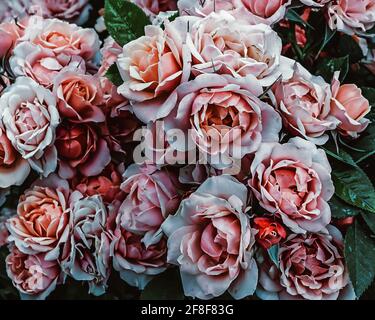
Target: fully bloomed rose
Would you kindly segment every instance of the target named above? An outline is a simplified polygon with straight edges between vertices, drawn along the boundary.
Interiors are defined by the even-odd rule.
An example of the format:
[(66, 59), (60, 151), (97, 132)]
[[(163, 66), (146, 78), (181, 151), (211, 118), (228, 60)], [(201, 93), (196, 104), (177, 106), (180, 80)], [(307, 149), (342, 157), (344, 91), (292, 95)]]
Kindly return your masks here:
[(331, 221), (331, 211), (327, 202), (333, 196), (334, 188), (331, 178), (331, 168), (324, 151), (316, 148), (314, 144), (301, 138), (297, 137), (284, 144), (274, 143), (264, 143), (257, 152), (251, 166), (251, 176), (249, 184), (254, 194), (259, 201), (261, 206), (271, 213), (280, 216), (285, 226), (289, 227), (294, 233), (319, 232)]
[(145, 27), (145, 35), (135, 40), (128, 43), (123, 47), (123, 51), (117, 60), (117, 64), (124, 83), (118, 89), (119, 94), (120, 93), (131, 101), (135, 113), (139, 119), (146, 123), (165, 116), (170, 112), (174, 102), (168, 97), (173, 90), (182, 82), (186, 81), (190, 75), (190, 56), (185, 43), (185, 39), (181, 37), (181, 32), (186, 34), (187, 22), (185, 18), (178, 18), (170, 23), (166, 23), (164, 31), (159, 27), (150, 25)]
[(342, 135), (349, 136), (353, 138), (357, 138), (359, 133), (363, 132), (367, 127), (370, 122), (369, 119), (364, 118), (371, 110), (369, 102), (362, 94), (362, 90), (354, 84), (346, 84), (340, 85), (338, 78), (338, 74), (336, 73), (333, 79), (332, 87), (331, 113), (341, 122), (338, 126), (338, 130)]
[(5, 260), (7, 275), (12, 280), (13, 284), (20, 293), (21, 298), (25, 300), (44, 300), (51, 292), (55, 290), (57, 284), (62, 282), (63, 278), (59, 264), (56, 260), (52, 261), (46, 260), (46, 255), (42, 253), (31, 255), (23, 254), (17, 247), (13, 246), (10, 253)]
[(29, 78), (23, 77), (19, 77), (16, 81), (0, 98), (0, 114), (7, 136), (16, 150), (21, 154), (24, 159), (28, 160), (33, 169), (46, 176), (55, 170), (56, 166), (56, 151), (53, 145), (55, 137), (55, 130), (60, 121), (59, 114), (56, 105), (56, 99), (52, 93)]
[(258, 296), (263, 299), (269, 300), (286, 300), (295, 299), (299, 300), (303, 299), (312, 300), (355, 300), (355, 295), (352, 286), (349, 281), (349, 277), (348, 270), (345, 264), (343, 250), (343, 238), (339, 230), (329, 224), (326, 229), (319, 233), (311, 233), (304, 235), (298, 235), (294, 234), (290, 235), (286, 241), (281, 244), (278, 255), (280, 273), (274, 265), (270, 265), (263, 264), (265, 268), (261, 269), (259, 284), (257, 291)]
[(103, 95), (98, 77), (89, 75), (81, 74), (75, 70), (67, 70), (60, 73), (54, 80), (54, 86), (53, 91), (57, 99), (59, 112), (63, 117), (68, 118), (72, 121), (83, 122), (104, 122), (105, 118), (103, 111), (98, 106), (103, 103)]
[[(262, 93), (262, 89), (255, 77), (251, 76), (236, 79), (228, 75), (202, 74), (191, 81), (180, 85), (176, 92), (177, 98), (177, 103), (173, 111), (166, 120), (166, 129), (177, 128), (184, 130), (190, 129), (190, 136), (194, 142), (203, 153), (208, 156), (208, 161), (214, 166), (220, 169), (233, 165), (234, 159), (240, 159), (247, 154), (255, 152), (258, 148), (262, 141), (267, 142), (278, 141), (278, 135), (281, 129), (281, 119), (275, 110), (269, 105), (256, 98)], [(174, 147), (178, 150), (187, 150), (189, 146), (175, 143)]]
[(86, 176), (95, 176), (101, 173), (106, 166), (110, 163), (111, 159), (110, 152), (106, 141), (101, 135), (98, 127), (91, 123), (76, 123), (65, 121), (56, 129), (56, 138), (55, 145), (58, 153), (59, 175), (64, 178), (71, 178), (75, 175), (77, 171)]
[(160, 239), (159, 229), (164, 220), (171, 214), (175, 213), (179, 205), (181, 198), (178, 192), (179, 184), (177, 175), (167, 170), (158, 170), (154, 165), (145, 165), (141, 166), (134, 164), (128, 167), (123, 176), (124, 181), (121, 185), (121, 188), (127, 195), (119, 210), (119, 214), (121, 214), (121, 227), (133, 233), (137, 234), (146, 235), (147, 239), (145, 243), (154, 242), (153, 236)]
[(287, 6), (291, 4), (291, 0), (208, 0), (204, 1), (196, 0), (178, 0), (178, 6), (179, 10), (182, 15), (192, 15), (205, 16), (213, 12), (227, 11), (242, 23), (251, 24), (255, 25), (256, 24), (262, 23), (270, 25), (275, 23), (284, 18)]
[(258, 269), (253, 257), (254, 231), (251, 227), (248, 215), (244, 212), (247, 204), (247, 190), (245, 186), (229, 175), (208, 178), (198, 189), (182, 202), (176, 215), (168, 217), (161, 227), (168, 238), (168, 262), (179, 266), (184, 291), (185, 295), (201, 299), (210, 299), (221, 295), (228, 290), (234, 298), (240, 299), (252, 294), (255, 290), (258, 279)]
[(69, 205), (68, 201), (70, 192), (68, 182), (59, 178), (52, 173), (47, 179), (37, 181), (31, 188), (27, 190), (20, 197), (17, 209), (17, 216), (8, 220), (7, 225), (10, 234), (9, 241), (13, 241), (18, 249), (25, 254), (32, 254), (45, 253), (45, 259), (49, 261), (59, 259), (60, 253), (68, 239), (69, 233)]
[(30, 170), (30, 166), (26, 160), (22, 158), (20, 154), (15, 150), (10, 141), (6, 135), (5, 131), (0, 127), (0, 188), (6, 188), (15, 185), (22, 185), (25, 180), (29, 174)]
[(285, 125), (289, 131), (293, 134), (301, 136), (319, 145), (324, 144), (328, 139), (328, 135), (324, 134), (329, 130), (333, 130), (338, 126), (338, 121), (330, 113), (330, 105), (331, 95), (330, 86), (324, 81), (322, 77), (317, 77), (313, 76), (305, 69), (300, 65), (296, 63), (294, 72), (291, 78), (284, 79), (276, 83), (272, 89), (276, 99), (277, 109), (282, 117)]
[(282, 43), (278, 35), (268, 26), (263, 24), (253, 25), (246, 25), (239, 22), (232, 16), (225, 12), (220, 12), (219, 14), (213, 13), (192, 25), (191, 30), (191, 42), (188, 42), (193, 59), (192, 64), (192, 69), (194, 74), (207, 73), (212, 73), (229, 74), (235, 77), (243, 77), (249, 74), (255, 76), (263, 86), (269, 86), (281, 75), (281, 66), (287, 67), (289, 64), (287, 60), (281, 56)]
[(111, 239), (111, 235), (107, 228), (108, 212), (100, 196), (96, 195), (88, 197), (84, 197), (80, 192), (76, 191), (71, 195), (71, 201), (70, 226), (72, 230), (69, 242), (68, 241), (69, 252), (62, 264), (64, 270), (77, 281), (87, 281), (89, 284), (89, 292), (97, 296), (101, 295), (105, 293), (110, 272), (110, 256), (109, 248)]
[(328, 17), (329, 15), (328, 23), (331, 29), (341, 31), (349, 34), (365, 32), (373, 27), (375, 23), (375, 0), (338, 0), (336, 1), (331, 1), (328, 7)]

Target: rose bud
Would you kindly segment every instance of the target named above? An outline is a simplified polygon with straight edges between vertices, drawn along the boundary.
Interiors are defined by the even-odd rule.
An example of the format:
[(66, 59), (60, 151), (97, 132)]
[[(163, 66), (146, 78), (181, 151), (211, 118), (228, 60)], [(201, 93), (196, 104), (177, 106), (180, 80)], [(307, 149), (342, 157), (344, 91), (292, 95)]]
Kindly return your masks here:
[(268, 249), (272, 246), (280, 242), (280, 240), (286, 238), (286, 232), (283, 226), (272, 218), (264, 217), (258, 217), (253, 220), (254, 223), (253, 227), (258, 230), (256, 237), (257, 243), (263, 247), (264, 249)]

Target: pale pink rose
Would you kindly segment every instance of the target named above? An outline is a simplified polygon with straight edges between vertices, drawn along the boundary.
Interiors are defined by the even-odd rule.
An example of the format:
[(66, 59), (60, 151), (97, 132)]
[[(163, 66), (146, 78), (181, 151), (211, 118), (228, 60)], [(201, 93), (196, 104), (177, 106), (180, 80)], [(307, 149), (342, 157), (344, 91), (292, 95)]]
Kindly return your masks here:
[(121, 279), (130, 285), (136, 287), (141, 290), (143, 290), (153, 277), (161, 273), (167, 269), (167, 265), (166, 261), (167, 255), (167, 242), (164, 236), (158, 242), (146, 245), (142, 236), (130, 232), (121, 227), (121, 223), (118, 221), (122, 215), (118, 215), (117, 226), (114, 232), (113, 240), (110, 246), (110, 253), (113, 260), (113, 268), (119, 272)]
[(28, 161), (33, 169), (46, 176), (55, 170), (57, 161), (56, 152), (54, 145), (55, 135), (55, 130), (60, 121), (59, 114), (56, 105), (56, 100), (54, 96), (50, 91), (36, 83), (34, 80), (24, 77), (19, 77), (16, 81), (0, 98), (0, 114), (7, 136), (16, 150), (20, 153), (22, 157)]
[(50, 261), (58, 259), (63, 248), (68, 239), (69, 233), (69, 196), (70, 194), (68, 182), (59, 178), (52, 173), (48, 178), (35, 182), (30, 189), (26, 190), (20, 197), (17, 209), (17, 216), (8, 220), (7, 225), (10, 234), (9, 241), (13, 241), (19, 250), (26, 254), (31, 254), (46, 253), (45, 259)]
[(338, 78), (339, 74), (336, 73), (332, 82), (331, 114), (337, 118), (340, 122), (338, 126), (338, 130), (340, 134), (354, 138), (357, 138), (359, 134), (365, 130), (370, 122), (368, 119), (363, 117), (370, 112), (371, 108), (369, 102), (362, 94), (361, 89), (354, 84), (346, 84), (340, 85)]
[(138, 6), (145, 12), (147, 16), (154, 17), (160, 13), (161, 12), (172, 11), (177, 10), (177, 1), (175, 0), (130, 0)]
[(70, 222), (71, 234), (66, 249), (67, 257), (63, 257), (62, 269), (77, 281), (87, 281), (89, 285), (89, 293), (98, 296), (106, 293), (107, 283), (110, 273), (110, 249), (111, 233), (106, 228), (108, 220), (108, 211), (102, 199), (99, 195), (85, 197), (78, 191), (74, 191), (70, 198)]
[(100, 76), (105, 76), (106, 72), (108, 71), (109, 67), (115, 63), (118, 57), (122, 52), (122, 48), (121, 46), (117, 44), (113, 38), (109, 36), (104, 41), (104, 43), (102, 49), (100, 50), (102, 58), (101, 61), (101, 65), (98, 72)]
[(250, 168), (251, 176), (249, 184), (255, 196), (259, 201), (261, 206), (269, 212), (280, 216), (284, 224), (295, 233), (318, 232), (324, 228), (331, 220), (331, 211), (328, 203), (334, 192), (334, 187), (331, 178), (331, 168), (324, 150), (316, 148), (314, 144), (301, 138), (297, 137), (284, 144), (274, 143), (264, 143), (257, 152)]
[(0, 24), (0, 58), (3, 58), (7, 54), (11, 54), (18, 41), (23, 35), (26, 27), (28, 23), (28, 17), (21, 19), (16, 23), (14, 20), (9, 22), (5, 22)]
[(253, 25), (246, 25), (239, 22), (231, 15), (223, 11), (218, 14), (212, 13), (204, 19), (198, 21), (191, 26), (191, 41), (188, 41), (189, 47), (192, 54), (192, 70), (194, 74), (209, 73), (229, 74), (235, 77), (243, 77), (250, 74), (256, 77), (263, 86), (269, 86), (281, 75), (281, 64), (285, 64), (281, 56), (282, 45), (281, 40), (277, 34), (268, 26), (263, 24)]
[(275, 84), (272, 89), (276, 99), (277, 109), (282, 117), (284, 125), (292, 134), (301, 136), (310, 141), (320, 145), (324, 144), (329, 138), (325, 131), (337, 129), (338, 121), (330, 113), (330, 108), (331, 92), (329, 84), (324, 81), (322, 77), (316, 77), (312, 75), (300, 65), (296, 64), (293, 76), (291, 78), (283, 79)]
[(30, 17), (28, 28), (26, 30), (24, 35), (21, 40), (30, 42), (43, 48), (52, 50), (55, 54), (59, 54), (63, 53), (67, 55), (74, 56), (78, 55), (86, 61), (92, 60), (98, 52), (100, 48), (100, 41), (98, 35), (94, 29), (82, 28), (74, 24), (70, 24), (61, 20), (53, 19), (43, 19), (37, 16)]
[(3, 30), (4, 24), (0, 24), (0, 58), (2, 58), (4, 57), (10, 52), (13, 45), (14, 40), (11, 34), (10, 34)]
[(227, 11), (242, 23), (251, 24), (255, 25), (256, 24), (262, 23), (270, 25), (275, 23), (283, 19), (286, 13), (287, 6), (291, 5), (291, 0), (208, 0), (204, 1), (196, 0), (178, 0), (178, 7), (181, 15), (190, 15), (205, 16), (213, 12)]
[(145, 235), (145, 244), (154, 243), (155, 241), (154, 237), (160, 240), (161, 235), (159, 231), (161, 225), (168, 216), (175, 213), (181, 201), (181, 197), (178, 192), (181, 187), (178, 181), (178, 177), (173, 172), (166, 169), (158, 170), (154, 165), (145, 165), (141, 166), (134, 164), (128, 167), (123, 176), (124, 181), (121, 185), (121, 190), (127, 194), (125, 199), (119, 209), (121, 227), (133, 233), (138, 234)]
[(22, 185), (25, 180), (28, 176), (30, 171), (30, 166), (26, 160), (22, 158), (20, 154), (15, 150), (10, 141), (6, 135), (5, 131), (0, 127), (0, 188), (6, 188), (12, 186), (18, 185)]
[(324, 6), (330, 2), (332, 2), (332, 0), (314, 0), (316, 1), (312, 0), (300, 0), (302, 3), (308, 6), (318, 7), (322, 7)]
[[(281, 129), (281, 118), (273, 108), (256, 97), (264, 92), (256, 78), (249, 75), (244, 78), (234, 78), (228, 75), (202, 74), (191, 81), (180, 85), (176, 91), (177, 101), (173, 111), (166, 120), (166, 130), (173, 128), (178, 128), (182, 130), (189, 130), (189, 136), (212, 166), (218, 169), (226, 168), (249, 153), (254, 153), (262, 142), (274, 142), (279, 140), (278, 135)], [(174, 143), (174, 149), (181, 151), (189, 150), (191, 143)]]
[(348, 34), (359, 33), (364, 32), (370, 29), (374, 26), (375, 22), (375, 0), (337, 0), (330, 3), (328, 7), (328, 17), (329, 15), (328, 23), (331, 29), (341, 31)]
[(105, 117), (103, 111), (97, 106), (103, 104), (103, 95), (98, 77), (89, 75), (81, 74), (74, 70), (67, 70), (57, 75), (54, 81), (53, 92), (57, 99), (58, 110), (61, 116), (67, 118), (71, 121), (84, 122), (105, 122)]
[(145, 27), (145, 35), (135, 40), (128, 43), (123, 47), (123, 51), (117, 60), (117, 64), (124, 83), (118, 88), (118, 92), (130, 100), (136, 115), (140, 120), (146, 123), (166, 116), (171, 110), (172, 104), (168, 96), (181, 82), (185, 82), (190, 77), (190, 56), (184, 39), (180, 34), (186, 34), (187, 22), (185, 18), (178, 18), (170, 23), (166, 23), (164, 31), (159, 27), (150, 25)]
[(51, 87), (57, 75), (65, 68), (71, 68), (85, 72), (85, 61), (79, 56), (73, 56), (62, 53), (56, 54), (53, 50), (32, 44), (29, 42), (22, 42), (15, 47), (12, 57), (10, 59), (10, 66), (15, 76), (26, 76), (31, 78), (40, 84), (46, 87)]
[(198, 189), (182, 202), (178, 211), (175, 216), (169, 216), (162, 226), (163, 230), (168, 238), (168, 262), (179, 266), (182, 283), (185, 295), (201, 299), (210, 299), (224, 294), (227, 290), (236, 299), (241, 299), (250, 295), (255, 291), (258, 279), (258, 269), (253, 257), (254, 231), (251, 227), (249, 217), (245, 212), (247, 205), (248, 192), (245, 186), (229, 175), (208, 178)]
[(0, 23), (5, 22), (13, 21), (16, 18), (23, 18), (29, 15), (30, 11), (32, 8), (32, 2), (35, 0), (4, 0), (0, 1)]
[(58, 173), (62, 178), (71, 179), (78, 172), (85, 176), (95, 176), (100, 174), (106, 166), (110, 163), (111, 159), (110, 151), (106, 140), (102, 137), (100, 128), (93, 123), (76, 123), (65, 121), (56, 129), (56, 139), (55, 144), (57, 151), (59, 168)]
[(23, 254), (17, 247), (13, 246), (10, 253), (6, 258), (6, 269), (8, 276), (12, 281), (14, 286), (16, 287), (20, 294), (21, 299), (26, 300), (43, 300), (54, 291), (57, 285), (62, 283), (64, 278), (61, 272), (60, 266), (56, 260), (52, 261), (46, 260), (46, 255), (42, 253), (31, 255)]
[(345, 264), (343, 248), (344, 244), (343, 238), (339, 230), (329, 224), (326, 229), (319, 233), (311, 233), (304, 235), (298, 235), (294, 234), (290, 235), (286, 241), (280, 244), (280, 248), (278, 253), (279, 271), (276, 266), (265, 261), (261, 263), (262, 267), (260, 273), (259, 286), (257, 290), (257, 294), (261, 299), (270, 300), (355, 300), (355, 294), (352, 286), (349, 280), (348, 270)]

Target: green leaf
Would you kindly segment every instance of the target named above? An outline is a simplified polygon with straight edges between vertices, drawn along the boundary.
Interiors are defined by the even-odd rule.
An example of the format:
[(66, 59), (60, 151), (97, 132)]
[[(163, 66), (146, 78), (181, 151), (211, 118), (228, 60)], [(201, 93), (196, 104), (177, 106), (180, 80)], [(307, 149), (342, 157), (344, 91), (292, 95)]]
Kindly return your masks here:
[(348, 35), (343, 34), (339, 36), (338, 49), (337, 47), (339, 56), (344, 56), (348, 55), (351, 63), (354, 63), (359, 61), (363, 58), (363, 54), (361, 49), (358, 44), (354, 39), (353, 37)]
[(356, 207), (375, 213), (375, 191), (373, 186), (370, 180), (362, 169), (358, 168), (339, 168), (338, 165), (332, 173), (332, 177), (335, 185), (335, 193), (339, 198), (348, 203)]
[(183, 300), (184, 296), (178, 269), (174, 268), (168, 270), (157, 276), (147, 285), (141, 294), (140, 300)]
[(334, 142), (333, 142), (331, 138), (322, 148), (326, 153), (329, 156), (343, 163), (347, 164), (351, 166), (356, 167), (358, 166), (348, 152), (346, 152), (340, 145), (338, 151)]
[(321, 44), (319, 49), (316, 55), (316, 59), (317, 58), (325, 47), (330, 41), (336, 33), (337, 30), (331, 30), (331, 28), (329, 28), (328, 24), (326, 24), (325, 29), (324, 37)]
[(352, 206), (341, 200), (341, 199), (334, 195), (329, 202), (329, 203), (331, 210), (331, 214), (333, 218), (337, 218), (338, 219), (356, 216), (363, 212), (361, 209)]
[(279, 257), (278, 259), (279, 253), (278, 255), (279, 249), (279, 245), (274, 245), (267, 250), (267, 251), (270, 258), (277, 267), (279, 268)]
[(367, 212), (362, 212), (362, 214), (361, 214), (364, 220), (371, 231), (375, 234), (375, 215), (372, 214)]
[(350, 278), (352, 282), (355, 292), (358, 298), (362, 295), (365, 290), (370, 286), (375, 276), (375, 242), (366, 234), (366, 230), (359, 223), (358, 219), (356, 219), (353, 225), (349, 228), (345, 238), (345, 257), (347, 266), (348, 266)]
[(122, 78), (121, 77), (117, 66), (115, 62), (114, 64), (112, 64), (106, 73), (106, 77), (116, 86), (120, 86), (123, 82)]
[(369, 103), (372, 108), (370, 112), (366, 116), (366, 118), (370, 119), (373, 122), (375, 122), (375, 88), (367, 87), (363, 87), (361, 88), (362, 92), (362, 94), (367, 100), (368, 98)]
[(349, 70), (349, 56), (344, 56), (346, 57), (334, 58), (335, 59), (330, 58), (326, 58), (321, 61), (318, 66), (316, 72), (316, 74), (321, 75), (326, 81), (330, 83), (333, 77), (334, 72), (336, 71), (340, 71), (340, 81), (342, 82), (345, 78)]
[(375, 154), (375, 122), (374, 122), (369, 125), (365, 131), (360, 134), (360, 137), (352, 141), (348, 142), (349, 146), (351, 143), (355, 149), (359, 150), (360, 151), (351, 150), (347, 149), (357, 164), (361, 162), (371, 156)]
[(309, 24), (308, 22), (304, 21), (296, 11), (292, 9), (289, 9), (285, 17), (287, 19), (290, 21), (303, 25), (304, 27), (308, 27), (314, 30), (314, 27)]
[(123, 45), (144, 35), (144, 26), (151, 24), (145, 13), (136, 5), (130, 2), (122, 0), (105, 0), (105, 9), (104, 18), (106, 27), (109, 33), (119, 45), (123, 46)]

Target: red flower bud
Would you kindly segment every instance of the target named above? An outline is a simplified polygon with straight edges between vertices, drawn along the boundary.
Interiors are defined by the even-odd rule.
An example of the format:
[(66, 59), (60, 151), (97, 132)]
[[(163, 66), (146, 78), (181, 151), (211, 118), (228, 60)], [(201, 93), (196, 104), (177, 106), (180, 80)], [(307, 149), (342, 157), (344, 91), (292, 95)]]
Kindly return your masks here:
[(275, 219), (264, 217), (258, 217), (254, 219), (254, 227), (259, 231), (256, 235), (256, 240), (263, 248), (267, 249), (276, 244), (280, 242), (280, 240), (286, 238), (286, 232), (283, 226), (279, 223), (274, 220)]

